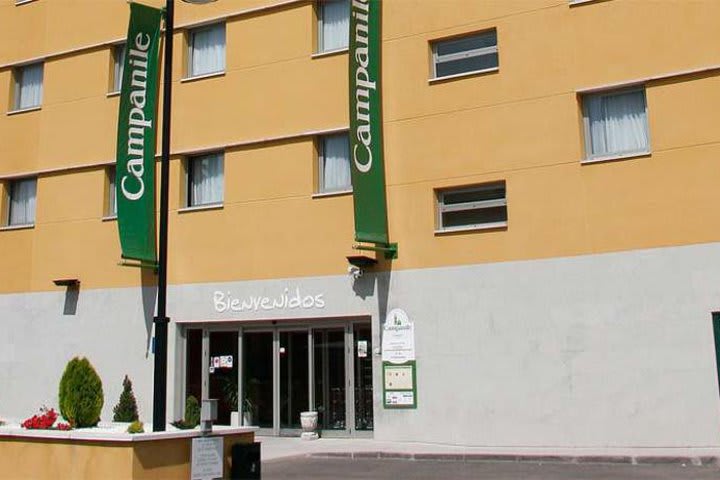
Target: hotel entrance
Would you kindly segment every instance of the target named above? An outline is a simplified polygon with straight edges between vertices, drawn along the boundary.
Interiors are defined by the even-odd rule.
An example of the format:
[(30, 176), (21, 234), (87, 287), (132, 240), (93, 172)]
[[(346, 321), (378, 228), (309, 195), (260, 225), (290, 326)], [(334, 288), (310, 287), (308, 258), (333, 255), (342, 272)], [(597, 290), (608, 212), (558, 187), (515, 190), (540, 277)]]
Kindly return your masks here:
[(348, 321), (341, 323), (330, 323), (284, 326), (237, 326), (233, 328), (209, 326), (186, 329), (185, 397), (192, 395), (198, 398), (218, 398), (218, 424), (225, 425), (241, 424), (259, 426), (259, 434), (297, 436), (301, 433), (300, 412), (314, 410), (318, 412), (318, 427), (322, 436), (370, 436), (373, 429), (372, 353), (371, 327), (369, 322)]

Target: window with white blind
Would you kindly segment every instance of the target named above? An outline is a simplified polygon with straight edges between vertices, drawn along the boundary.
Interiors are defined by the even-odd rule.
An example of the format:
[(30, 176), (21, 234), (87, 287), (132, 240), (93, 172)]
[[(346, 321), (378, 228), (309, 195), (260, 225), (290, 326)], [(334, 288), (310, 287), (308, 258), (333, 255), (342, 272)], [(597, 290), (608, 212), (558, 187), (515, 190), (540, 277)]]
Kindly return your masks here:
[(318, 3), (318, 52), (325, 52), (347, 48), (349, 44), (349, 30), (350, 0), (325, 0)]
[(586, 154), (586, 160), (596, 160), (611, 157), (649, 153), (650, 147), (645, 93), (645, 89), (633, 89), (584, 95), (582, 99), (584, 118)]
[(497, 31), (492, 30), (456, 38), (435, 41), (431, 43), (433, 55), (433, 78), (440, 78), (473, 73), (496, 70), (499, 64), (497, 38)]
[(438, 190), (436, 194), (437, 202), (437, 232), (447, 232), (457, 230), (482, 229), (501, 228), (507, 226), (507, 210), (506, 187), (504, 181), (468, 187)]
[(190, 77), (201, 76), (225, 71), (226, 62), (226, 37), (225, 24), (221, 23), (194, 29), (189, 32), (188, 75)]
[(14, 90), (14, 102), (13, 106), (15, 110), (21, 110), (40, 106), (42, 102), (43, 90), (43, 63), (37, 63), (16, 68), (14, 72), (15, 87)]
[(7, 217), (7, 226), (18, 226), (33, 225), (35, 222), (36, 200), (36, 194), (37, 178), (26, 178), (15, 180), (10, 182), (7, 189), (8, 198)]
[(189, 158), (187, 162), (187, 207), (209, 205), (217, 205), (223, 203), (224, 193), (224, 159), (222, 153), (214, 153)]
[(352, 190), (350, 164), (350, 151), (349, 138), (347, 133), (332, 135), (319, 137), (318, 142), (318, 158), (319, 162), (318, 167), (318, 193), (327, 193), (348, 191)]
[(105, 217), (112, 218), (117, 216), (117, 208), (116, 185), (116, 166), (112, 166), (107, 168), (107, 195)]
[(126, 47), (124, 43), (113, 47), (113, 73), (111, 93), (120, 92), (122, 84), (122, 80), (124, 67)]

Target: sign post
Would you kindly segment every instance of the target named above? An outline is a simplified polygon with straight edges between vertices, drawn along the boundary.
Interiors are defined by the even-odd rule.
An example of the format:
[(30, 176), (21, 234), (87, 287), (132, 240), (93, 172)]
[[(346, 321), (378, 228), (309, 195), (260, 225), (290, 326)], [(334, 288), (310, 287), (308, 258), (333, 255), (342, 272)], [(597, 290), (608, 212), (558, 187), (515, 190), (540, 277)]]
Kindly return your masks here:
[(415, 346), (414, 341), (414, 325), (409, 319), (405, 311), (397, 308), (389, 312), (383, 327), (382, 348), (383, 394), (383, 404), (385, 408), (406, 408), (413, 409), (417, 408), (417, 392)]

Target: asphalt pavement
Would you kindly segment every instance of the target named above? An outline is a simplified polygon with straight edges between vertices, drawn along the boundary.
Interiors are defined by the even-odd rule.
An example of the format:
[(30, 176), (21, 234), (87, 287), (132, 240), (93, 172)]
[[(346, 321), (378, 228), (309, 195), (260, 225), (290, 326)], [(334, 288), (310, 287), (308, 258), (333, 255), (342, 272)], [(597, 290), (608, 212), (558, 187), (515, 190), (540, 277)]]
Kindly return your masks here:
[(362, 479), (393, 480), (476, 480), (681, 480), (716, 480), (720, 478), (720, 467), (671, 464), (667, 465), (586, 464), (516, 461), (449, 461), (367, 458), (343, 458), (301, 456), (280, 458), (262, 463), (262, 480), (312, 479), (317, 480), (358, 480)]

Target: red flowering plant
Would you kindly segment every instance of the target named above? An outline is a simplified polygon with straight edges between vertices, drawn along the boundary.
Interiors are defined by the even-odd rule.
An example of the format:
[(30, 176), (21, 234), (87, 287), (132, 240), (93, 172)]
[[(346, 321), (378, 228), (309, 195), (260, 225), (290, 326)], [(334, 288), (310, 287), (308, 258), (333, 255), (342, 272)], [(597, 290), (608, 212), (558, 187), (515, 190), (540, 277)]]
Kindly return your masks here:
[(53, 426), (58, 417), (57, 411), (56, 413), (54, 409), (47, 409), (47, 407), (41, 407), (40, 413), (29, 418), (22, 422), (21, 427), (28, 429), (46, 429), (69, 430), (72, 428), (70, 424), (66, 423), (58, 423), (54, 428)]

